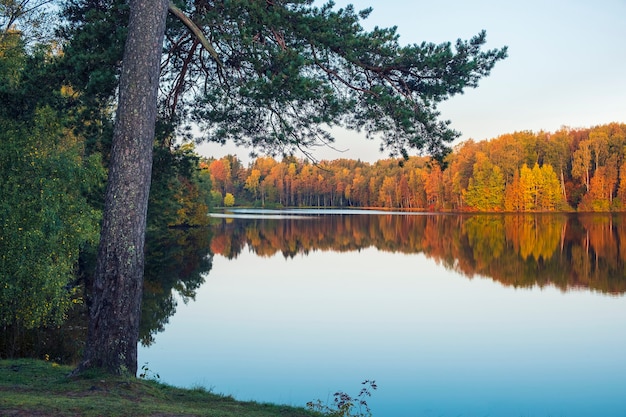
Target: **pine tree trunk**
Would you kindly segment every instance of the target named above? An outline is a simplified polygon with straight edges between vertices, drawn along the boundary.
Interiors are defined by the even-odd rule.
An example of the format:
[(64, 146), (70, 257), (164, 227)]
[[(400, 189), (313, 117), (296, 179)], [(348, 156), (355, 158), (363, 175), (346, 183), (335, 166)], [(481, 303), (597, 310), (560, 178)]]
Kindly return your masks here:
[(168, 4), (168, 0), (132, 0), (130, 4), (130, 17), (120, 80), (120, 93), (112, 149), (98, 257), (90, 303), (90, 317), (87, 343), (83, 361), (77, 371), (91, 367), (102, 368), (110, 372), (136, 374), (137, 368), (137, 350), (144, 270), (144, 246), (148, 200), (150, 185), (160, 63)]

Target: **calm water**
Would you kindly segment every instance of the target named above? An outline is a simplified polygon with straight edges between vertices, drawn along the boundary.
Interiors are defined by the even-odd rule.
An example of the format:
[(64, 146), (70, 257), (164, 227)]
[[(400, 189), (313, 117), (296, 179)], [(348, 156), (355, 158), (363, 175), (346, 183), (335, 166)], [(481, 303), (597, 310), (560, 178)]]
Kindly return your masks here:
[(151, 346), (140, 348), (139, 362), (160, 375), (160, 380), (180, 387), (202, 386), (240, 399), (303, 405), (312, 400), (332, 401), (333, 393), (340, 390), (356, 396), (364, 379), (376, 380), (378, 388), (368, 402), (375, 416), (626, 416), (626, 244), (626, 218), (603, 216), (437, 216), (386, 214), (350, 214), (293, 211), (285, 212), (243, 212), (217, 218), (210, 238), (178, 238), (180, 244), (189, 246), (173, 253), (187, 264), (175, 268), (177, 279), (167, 284), (147, 284), (148, 296), (173, 290), (174, 297), (152, 303), (169, 306), (168, 314), (144, 313), (152, 325), (144, 341)]

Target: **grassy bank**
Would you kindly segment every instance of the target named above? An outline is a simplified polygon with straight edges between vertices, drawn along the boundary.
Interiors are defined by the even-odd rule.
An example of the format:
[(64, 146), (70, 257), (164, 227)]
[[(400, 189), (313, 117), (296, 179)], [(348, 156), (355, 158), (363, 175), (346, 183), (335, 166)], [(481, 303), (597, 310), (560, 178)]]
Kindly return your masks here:
[(301, 408), (269, 404), (236, 401), (232, 397), (210, 393), (201, 389), (186, 390), (172, 387), (153, 381), (124, 377), (115, 377), (95, 372), (72, 378), (68, 377), (71, 368), (44, 361), (24, 360), (1, 360), (0, 365), (0, 415), (17, 417), (34, 416), (38, 417), (57, 416), (71, 417), (120, 416), (182, 417), (186, 416), (237, 417), (268, 417), (272, 416), (291, 417), (321, 416)]

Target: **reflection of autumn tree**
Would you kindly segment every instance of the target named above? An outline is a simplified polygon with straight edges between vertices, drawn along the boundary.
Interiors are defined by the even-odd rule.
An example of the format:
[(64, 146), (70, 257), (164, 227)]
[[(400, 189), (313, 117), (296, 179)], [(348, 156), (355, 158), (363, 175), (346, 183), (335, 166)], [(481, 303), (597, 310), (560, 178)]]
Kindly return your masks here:
[(479, 273), (484, 270), (502, 255), (505, 247), (505, 242), (504, 225), (501, 217), (497, 216), (475, 216), (467, 219), (464, 223), (464, 229), (468, 239), (469, 244), (473, 250), (474, 260)]
[(515, 251), (525, 260), (531, 257), (537, 262), (551, 259), (554, 253), (558, 248), (561, 242), (563, 227), (563, 223), (567, 220), (559, 216), (523, 216), (508, 216), (504, 218), (506, 235), (507, 240), (511, 242)]
[[(626, 236), (617, 234), (622, 230), (616, 226), (616, 220), (610, 216), (580, 216), (580, 221), (586, 232), (584, 236), (584, 241), (580, 243), (585, 249), (585, 257), (590, 258), (590, 263), (593, 267), (593, 275), (597, 276), (599, 270), (607, 268), (614, 271), (619, 274), (620, 265), (623, 265), (624, 258), (620, 258), (620, 254), (618, 248)], [(619, 224), (622, 219), (620, 218)]]
[(626, 242), (626, 218), (561, 215), (427, 215), (356, 214), (352, 215), (330, 215), (283, 219), (228, 219), (216, 224), (211, 247), (215, 253), (234, 259), (246, 247), (260, 256), (272, 256), (280, 253), (286, 258), (315, 251), (353, 251), (371, 247), (386, 251), (410, 254), (422, 253), (445, 266), (471, 277), (475, 275), (487, 276), (505, 285), (524, 287), (553, 285), (563, 290), (580, 287), (616, 294), (626, 293), (626, 250), (619, 242)]

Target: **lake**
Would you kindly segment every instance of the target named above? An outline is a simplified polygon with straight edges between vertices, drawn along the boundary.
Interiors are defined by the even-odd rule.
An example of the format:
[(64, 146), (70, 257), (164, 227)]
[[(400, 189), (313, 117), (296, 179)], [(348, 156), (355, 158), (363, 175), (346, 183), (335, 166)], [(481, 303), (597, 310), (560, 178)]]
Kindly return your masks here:
[(367, 400), (374, 417), (401, 416), (605, 416), (626, 417), (626, 217), (606, 215), (442, 215), (330, 210), (240, 210), (216, 215), (211, 230), (176, 230), (175, 247), (152, 243), (160, 261), (147, 261), (143, 333), (138, 362), (163, 382), (182, 387), (199, 386), (240, 399), (304, 406), (315, 399), (332, 405), (334, 392), (342, 391), (356, 397), (364, 380), (375, 380), (378, 387)]

